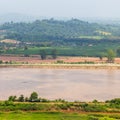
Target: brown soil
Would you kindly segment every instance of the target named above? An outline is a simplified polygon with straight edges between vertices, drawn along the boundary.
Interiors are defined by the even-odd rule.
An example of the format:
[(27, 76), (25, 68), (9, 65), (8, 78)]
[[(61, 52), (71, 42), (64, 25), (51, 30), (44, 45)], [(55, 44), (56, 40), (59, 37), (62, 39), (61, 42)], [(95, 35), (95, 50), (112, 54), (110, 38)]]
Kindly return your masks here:
[[(54, 63), (58, 61), (59, 60), (69, 63), (76, 62), (76, 63), (79, 62), (87, 62), (102, 63), (106, 63), (107, 59), (108, 58), (103, 58), (101, 61), (99, 58), (95, 57), (58, 57), (58, 58), (54, 60), (55, 59), (50, 59), (50, 58), (45, 60), (41, 60), (40, 57), (41, 56), (36, 56), (26, 57), (14, 56), (10, 56), (6, 55), (8, 56), (0, 56), (0, 60), (4, 61), (2, 62), (6, 62), (9, 61), (7, 62), (13, 61), (11, 62), (26, 63), (32, 64), (47, 63)], [(115, 63), (120, 63), (120, 58), (116, 58), (115, 61)]]

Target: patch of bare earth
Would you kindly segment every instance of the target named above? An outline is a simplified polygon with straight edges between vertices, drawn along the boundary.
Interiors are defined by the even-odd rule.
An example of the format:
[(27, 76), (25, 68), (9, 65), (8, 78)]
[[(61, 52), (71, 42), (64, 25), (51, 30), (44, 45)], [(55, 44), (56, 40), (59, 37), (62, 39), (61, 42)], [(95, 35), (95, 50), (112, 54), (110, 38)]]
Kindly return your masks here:
[[(54, 63), (58, 61), (58, 60), (63, 61), (67, 63), (71, 63), (84, 62), (88, 62), (101, 63), (105, 63), (107, 60), (107, 58), (103, 58), (101, 61), (99, 58), (95, 57), (59, 57), (56, 59), (50, 59), (50, 58), (45, 60), (41, 60), (40, 56), (23, 57), (19, 56), (5, 55), (7, 56), (0, 56), (0, 60), (2, 60), (4, 62), (8, 62), (12, 61), (13, 62), (28, 63), (32, 64), (47, 63)], [(115, 63), (120, 63), (120, 58), (116, 58), (115, 61)]]

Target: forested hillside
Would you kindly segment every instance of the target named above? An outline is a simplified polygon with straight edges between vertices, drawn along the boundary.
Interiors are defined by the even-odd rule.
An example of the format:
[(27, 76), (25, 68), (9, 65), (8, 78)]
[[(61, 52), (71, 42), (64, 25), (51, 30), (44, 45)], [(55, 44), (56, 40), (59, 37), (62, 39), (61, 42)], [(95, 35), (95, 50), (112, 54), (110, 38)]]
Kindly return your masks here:
[(78, 20), (79, 19), (73, 19), (66, 21), (60, 21), (52, 19), (48, 20), (37, 20), (31, 23), (22, 23), (24, 22), (18, 23), (14, 23), (12, 22), (8, 23), (4, 23), (4, 24), (0, 26), (0, 34), (2, 35), (1, 39), (13, 39), (21, 41), (37, 41), (54, 40), (74, 39), (84, 38), (93, 39), (105, 39), (105, 38), (109, 39), (111, 38), (116, 39), (116, 38), (118, 39), (120, 35), (119, 30), (120, 32), (120, 25), (102, 25), (95, 23), (90, 23)]

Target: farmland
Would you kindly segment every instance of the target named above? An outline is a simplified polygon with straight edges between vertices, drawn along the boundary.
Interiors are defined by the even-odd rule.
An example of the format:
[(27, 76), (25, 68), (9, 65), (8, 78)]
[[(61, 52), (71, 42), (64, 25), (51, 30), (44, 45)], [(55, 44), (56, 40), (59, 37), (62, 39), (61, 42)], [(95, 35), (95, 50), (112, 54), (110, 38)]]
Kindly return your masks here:
[(55, 50), (57, 51), (57, 55), (60, 56), (87, 56), (85, 57), (90, 56), (88, 57), (92, 56), (91, 57), (99, 56), (103, 55), (101, 56), (106, 56), (106, 51), (109, 49), (113, 49), (115, 52), (119, 47), (119, 42), (114, 42), (116, 43), (109, 42), (106, 44), (105, 45), (103, 41), (103, 43), (92, 44), (92, 42), (87, 45), (72, 47), (66, 46), (54, 47), (56, 46), (48, 47), (33, 47), (35, 46), (31, 47), (32, 46), (28, 47), (27, 51), (26, 49), (25, 51), (23, 47), (21, 48), (16, 48), (12, 49), (12, 47), (7, 49), (1, 53), (4, 54), (19, 54), (20, 56), (20, 54), (24, 55), (22, 54), (33, 55), (37, 55), (35, 54), (39, 55), (42, 50), (46, 50), (45, 51), (47, 55), (51, 55), (52, 50), (56, 49)]

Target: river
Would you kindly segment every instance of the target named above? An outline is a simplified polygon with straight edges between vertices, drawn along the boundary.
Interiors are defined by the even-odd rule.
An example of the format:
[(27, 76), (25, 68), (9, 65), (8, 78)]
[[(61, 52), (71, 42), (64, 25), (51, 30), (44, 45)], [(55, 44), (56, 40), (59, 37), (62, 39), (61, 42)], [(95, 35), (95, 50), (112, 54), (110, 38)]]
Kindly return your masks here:
[(120, 70), (101, 69), (97, 70), (93, 69), (44, 69), (34, 68), (36, 69), (28, 68), (0, 68), (0, 100), (4, 100), (8, 98), (11, 95), (16, 95), (18, 96), (22, 94), (25, 96), (29, 97), (29, 96), (34, 90), (38, 93), (40, 97), (50, 99), (57, 99), (59, 98), (71, 101), (79, 100), (80, 101), (91, 101), (95, 99), (101, 101), (120, 97)]

